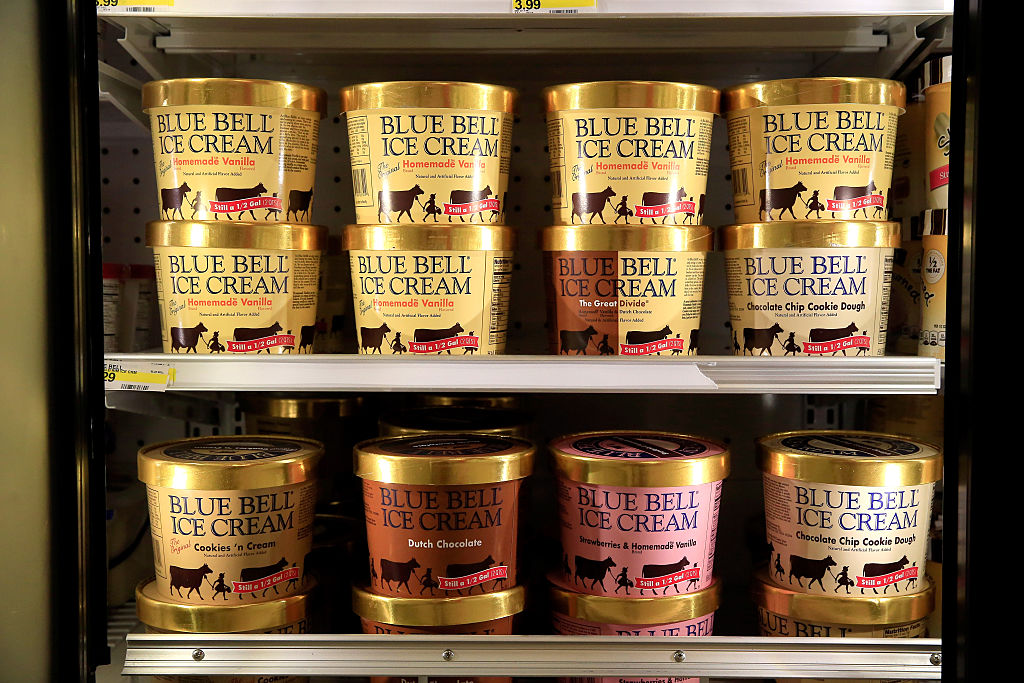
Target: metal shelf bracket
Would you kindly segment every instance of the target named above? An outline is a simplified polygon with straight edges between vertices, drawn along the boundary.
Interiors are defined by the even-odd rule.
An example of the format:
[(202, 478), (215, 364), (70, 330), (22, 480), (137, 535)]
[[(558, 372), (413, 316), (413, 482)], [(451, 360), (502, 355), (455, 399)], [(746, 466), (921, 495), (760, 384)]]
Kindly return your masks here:
[(234, 635), (128, 635), (124, 675), (232, 675), (391, 676), (512, 676), (527, 677), (650, 676), (746, 678), (828, 678), (936, 680), (941, 678), (941, 652), (939, 639), (867, 639), (708, 637), (703, 638), (522, 636)]

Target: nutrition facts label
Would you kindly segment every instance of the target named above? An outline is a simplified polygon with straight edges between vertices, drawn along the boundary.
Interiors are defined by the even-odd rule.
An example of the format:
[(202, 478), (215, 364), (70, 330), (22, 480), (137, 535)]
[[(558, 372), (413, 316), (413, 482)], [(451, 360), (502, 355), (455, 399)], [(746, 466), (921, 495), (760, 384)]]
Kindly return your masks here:
[(370, 175), (370, 155), (369, 134), (367, 116), (355, 116), (348, 114), (348, 126), (352, 179), (353, 183), (354, 200), (355, 206), (366, 207), (373, 206), (372, 196), (373, 184)]
[(565, 166), (563, 145), (562, 122), (560, 118), (549, 117), (547, 123), (547, 133), (549, 152), (552, 195), (552, 208), (561, 208), (565, 206), (565, 198), (564, 177), (561, 170)]
[(751, 148), (750, 131), (750, 119), (746, 116), (736, 116), (730, 120), (730, 124), (728, 129), (730, 160), (733, 188), (734, 204), (738, 206), (753, 205)]
[(510, 301), (510, 286), (512, 267), (512, 258), (508, 256), (497, 256), (493, 258), (491, 282), (493, 293), (489, 331), (490, 345), (504, 346), (507, 338), (508, 316)]

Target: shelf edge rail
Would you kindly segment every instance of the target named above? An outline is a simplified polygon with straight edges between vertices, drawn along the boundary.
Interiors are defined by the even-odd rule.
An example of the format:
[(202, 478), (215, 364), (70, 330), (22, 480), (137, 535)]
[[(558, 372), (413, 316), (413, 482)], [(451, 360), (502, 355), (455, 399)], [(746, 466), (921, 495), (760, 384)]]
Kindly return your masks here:
[(505, 676), (532, 677), (645, 676), (751, 678), (826, 678), (936, 680), (941, 679), (941, 641), (937, 639), (795, 638), (711, 637), (697, 638), (647, 637), (503, 636), (251, 635), (163, 634), (129, 634), (124, 675), (207, 675), (408, 676)]
[(649, 393), (909, 393), (934, 394), (941, 386), (941, 363), (936, 359), (913, 357), (813, 358), (704, 356), (692, 361), (678, 361), (667, 357), (617, 358), (538, 356), (435, 357), (411, 359), (361, 355), (323, 355), (211, 357), (207, 355), (141, 354), (108, 354), (106, 362), (126, 366), (153, 363), (172, 366), (173, 378), (166, 388), (179, 391), (328, 390), (369, 391), (467, 391)]

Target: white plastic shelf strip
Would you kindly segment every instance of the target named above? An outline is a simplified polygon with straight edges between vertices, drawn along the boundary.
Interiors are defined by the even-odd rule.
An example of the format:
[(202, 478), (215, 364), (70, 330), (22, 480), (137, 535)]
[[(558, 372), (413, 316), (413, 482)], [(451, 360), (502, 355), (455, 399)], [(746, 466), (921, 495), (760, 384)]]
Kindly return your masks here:
[(220, 356), (175, 354), (109, 354), (106, 361), (168, 363), (174, 369), (168, 391), (324, 391), (333, 390), (375, 392), (398, 391), (488, 391), (539, 393), (595, 392), (600, 393), (708, 393), (934, 394), (941, 387), (941, 363), (935, 359), (912, 357), (846, 357), (806, 358), (707, 356), (685, 361), (668, 357), (612, 358), (537, 356), (436, 356), (421, 358), (357, 355), (268, 355)]
[(812, 678), (935, 680), (941, 678), (941, 655), (939, 639), (781, 638), (713, 637), (708, 638), (519, 636), (403, 636), (343, 635), (131, 635), (127, 639), (126, 675), (175, 675), (444, 676), (592, 677), (590, 676), (643, 677)]
[[(134, 6), (96, 7), (101, 16), (134, 16), (145, 15), (258, 17), (264, 16), (319, 17), (331, 16), (412, 14), (430, 16), (461, 14), (511, 14), (512, 0), (446, 0), (442, 2), (425, 2), (421, 0), (389, 0), (384, 3), (367, 3), (361, 0), (292, 0), (284, 4), (277, 0), (221, 0), (213, 4), (207, 0), (156, 0), (151, 4), (137, 0)], [(952, 13), (953, 0), (836, 0), (825, 4), (817, 0), (776, 0), (769, 5), (759, 0), (719, 0), (712, 4), (704, 0), (597, 0), (598, 12), (616, 15), (668, 14), (678, 16), (804, 16), (933, 14)], [(567, 20), (574, 20), (574, 16), (563, 16)]]

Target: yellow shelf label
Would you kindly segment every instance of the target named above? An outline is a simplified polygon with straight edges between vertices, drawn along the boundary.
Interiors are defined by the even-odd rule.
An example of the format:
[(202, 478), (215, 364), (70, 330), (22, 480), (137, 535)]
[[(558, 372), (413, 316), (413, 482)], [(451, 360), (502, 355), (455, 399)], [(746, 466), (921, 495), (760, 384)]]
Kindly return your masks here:
[(512, 13), (538, 13), (571, 14), (597, 11), (597, 0), (512, 0)]
[(123, 8), (126, 7), (151, 7), (156, 6), (173, 7), (176, 0), (96, 0), (96, 6), (98, 10)]
[(136, 363), (109, 361), (104, 363), (104, 388), (108, 391), (124, 390), (147, 391), (165, 391), (173, 373), (173, 369), (166, 364), (158, 363)]

